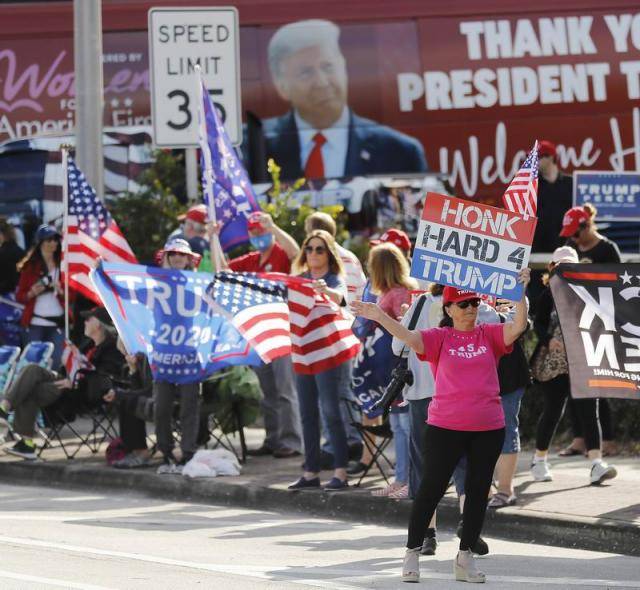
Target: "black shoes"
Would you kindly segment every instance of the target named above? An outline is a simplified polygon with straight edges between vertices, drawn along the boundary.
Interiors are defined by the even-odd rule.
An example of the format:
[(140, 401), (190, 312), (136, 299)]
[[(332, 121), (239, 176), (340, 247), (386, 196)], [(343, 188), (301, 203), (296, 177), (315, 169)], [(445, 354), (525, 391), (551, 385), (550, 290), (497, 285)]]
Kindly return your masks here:
[(297, 481), (287, 487), (290, 490), (313, 489), (314, 488), (318, 489), (320, 486), (320, 481), (319, 477), (314, 478), (309, 480), (305, 479), (302, 475)]
[(274, 451), (267, 446), (263, 444), (262, 446), (256, 449), (251, 449), (247, 450), (247, 456), (267, 456), (274, 455)]
[(352, 462), (347, 469), (347, 474), (352, 475), (356, 475), (360, 474), (364, 472), (367, 466), (363, 463), (360, 461), (356, 462)]
[(425, 538), (421, 549), (420, 554), (424, 556), (433, 556), (436, 554), (437, 542), (436, 537), (429, 537)]
[(21, 457), (28, 460), (36, 460), (37, 458), (36, 450), (35, 446), (29, 445), (22, 440), (20, 440), (12, 447), (4, 449), (6, 453), (16, 456)]
[(299, 456), (302, 454), (300, 452), (295, 450), (288, 447), (283, 447), (275, 450), (272, 454), (274, 458), (289, 458)]
[[(477, 541), (471, 548), (471, 552), (477, 555), (483, 556), (489, 554), (489, 548), (486, 542), (482, 537), (478, 537)], [(458, 538), (462, 538), (462, 528), (463, 524), (461, 520), (458, 524), (456, 532)]]

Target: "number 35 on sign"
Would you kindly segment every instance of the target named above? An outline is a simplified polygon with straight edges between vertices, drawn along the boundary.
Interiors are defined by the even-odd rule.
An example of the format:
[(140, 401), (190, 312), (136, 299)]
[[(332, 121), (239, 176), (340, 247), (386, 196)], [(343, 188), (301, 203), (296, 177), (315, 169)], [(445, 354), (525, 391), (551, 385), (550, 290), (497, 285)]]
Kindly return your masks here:
[(214, 8), (152, 8), (149, 12), (148, 19), (151, 86), (151, 103), (154, 143), (157, 147), (186, 148), (198, 146), (198, 90), (195, 66), (199, 65), (208, 90), (234, 145), (240, 145), (242, 136), (240, 97), (239, 40), (238, 12), (234, 7)]

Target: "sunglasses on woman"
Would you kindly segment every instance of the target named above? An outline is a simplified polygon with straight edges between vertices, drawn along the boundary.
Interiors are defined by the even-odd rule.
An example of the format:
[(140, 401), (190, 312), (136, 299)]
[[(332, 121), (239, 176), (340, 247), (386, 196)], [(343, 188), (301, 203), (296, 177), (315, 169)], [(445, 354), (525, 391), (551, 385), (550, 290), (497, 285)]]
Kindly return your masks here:
[(318, 246), (314, 247), (309, 245), (304, 248), (305, 253), (310, 254), (314, 252), (314, 250), (317, 255), (321, 255), (323, 254), (328, 250), (323, 246)]
[(480, 299), (467, 299), (469, 300), (464, 300), (460, 302), (456, 302), (456, 305), (461, 309), (465, 309), (472, 305), (473, 308), (477, 308), (480, 304)]

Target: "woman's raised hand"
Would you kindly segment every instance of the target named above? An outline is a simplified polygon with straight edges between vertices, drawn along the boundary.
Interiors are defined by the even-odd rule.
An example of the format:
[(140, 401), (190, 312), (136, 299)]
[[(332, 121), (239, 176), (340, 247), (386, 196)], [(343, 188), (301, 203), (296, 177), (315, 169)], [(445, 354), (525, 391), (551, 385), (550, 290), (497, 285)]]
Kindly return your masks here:
[(374, 303), (364, 302), (360, 300), (352, 301), (350, 308), (353, 314), (359, 316), (372, 320), (377, 321), (381, 317), (382, 309)]

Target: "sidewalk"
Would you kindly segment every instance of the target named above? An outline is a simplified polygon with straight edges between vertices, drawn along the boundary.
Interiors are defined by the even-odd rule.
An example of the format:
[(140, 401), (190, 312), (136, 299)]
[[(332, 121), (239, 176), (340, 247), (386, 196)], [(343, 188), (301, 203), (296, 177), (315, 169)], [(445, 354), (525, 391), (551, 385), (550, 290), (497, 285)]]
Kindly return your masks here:
[[(326, 517), (404, 526), (408, 520), (411, 501), (397, 501), (372, 497), (369, 491), (385, 483), (377, 472), (365, 480), (362, 487), (331, 494), (318, 491), (289, 492), (286, 487), (300, 475), (301, 458), (279, 459), (268, 457), (249, 457), (241, 476), (194, 481), (179, 475), (156, 475), (154, 468), (126, 471), (106, 467), (103, 456), (83, 451), (72, 461), (65, 460), (60, 450), (52, 449), (43, 454), (44, 461), (26, 462), (4, 454), (0, 454), (0, 477), (6, 482), (43, 486), (78, 487), (105, 490), (116, 488), (177, 500), (186, 500), (267, 510), (304, 512)], [(600, 487), (588, 485), (589, 462), (582, 457), (563, 458), (552, 456), (553, 482), (535, 483), (529, 475), (529, 455), (524, 453), (519, 463), (516, 484), (518, 502), (516, 506), (488, 512), (485, 535), (516, 540), (640, 556), (640, 457), (616, 457), (611, 461), (618, 469), (619, 477)], [(450, 488), (438, 511), (439, 526), (455, 526), (459, 517), (456, 499)], [(247, 434), (249, 447), (259, 446), (262, 431), (248, 429)], [(321, 480), (329, 480), (330, 472), (324, 472)]]

